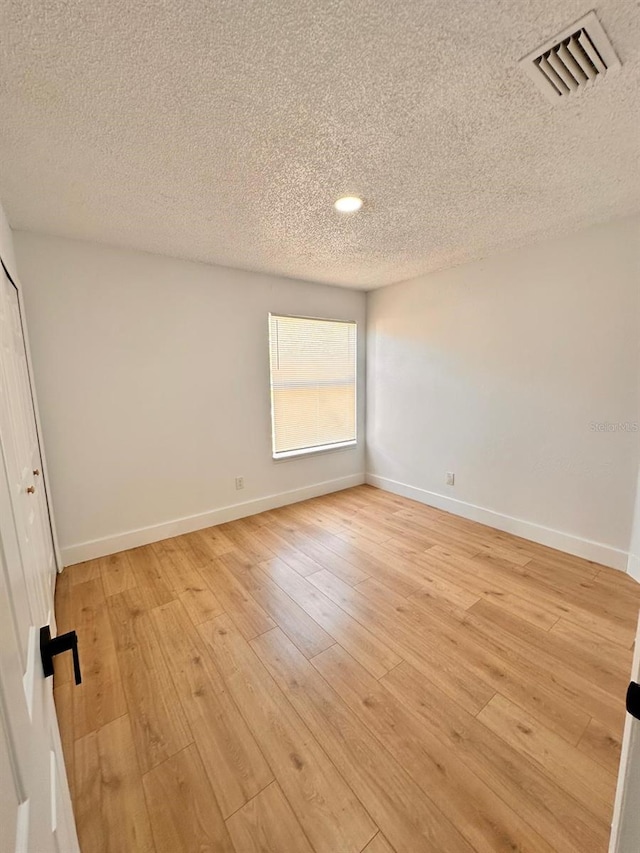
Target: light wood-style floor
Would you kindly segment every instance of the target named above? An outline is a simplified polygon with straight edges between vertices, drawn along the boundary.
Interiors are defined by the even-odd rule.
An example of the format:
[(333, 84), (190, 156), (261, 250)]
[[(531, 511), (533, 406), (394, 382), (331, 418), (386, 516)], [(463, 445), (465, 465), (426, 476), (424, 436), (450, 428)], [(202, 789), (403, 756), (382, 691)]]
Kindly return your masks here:
[(206, 851), (296, 853), (492, 853), (498, 851), (598, 853), (607, 847), (640, 587), (623, 574), (369, 487), (364, 486), (72, 567), (59, 576), (56, 603), (59, 630), (78, 630), (84, 683), (74, 688), (69, 661), (56, 661), (55, 695), (83, 853), (200, 853)]

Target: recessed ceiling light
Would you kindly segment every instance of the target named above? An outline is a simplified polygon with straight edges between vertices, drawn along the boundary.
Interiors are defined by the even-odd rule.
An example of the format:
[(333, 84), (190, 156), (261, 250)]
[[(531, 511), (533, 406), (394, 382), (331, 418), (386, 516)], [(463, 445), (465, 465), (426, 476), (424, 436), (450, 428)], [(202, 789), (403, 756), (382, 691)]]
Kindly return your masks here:
[(363, 202), (361, 198), (353, 196), (346, 196), (340, 198), (334, 203), (334, 207), (340, 212), (345, 213), (357, 212), (362, 206)]

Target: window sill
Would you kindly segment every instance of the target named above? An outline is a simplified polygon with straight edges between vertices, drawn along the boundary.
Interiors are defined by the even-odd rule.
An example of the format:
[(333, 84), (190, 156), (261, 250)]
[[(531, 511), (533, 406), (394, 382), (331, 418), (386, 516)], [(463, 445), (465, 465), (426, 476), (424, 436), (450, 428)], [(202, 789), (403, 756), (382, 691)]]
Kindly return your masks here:
[(278, 453), (274, 453), (272, 457), (274, 461), (281, 461), (331, 452), (353, 448), (357, 446), (357, 440), (344, 442), (326, 445), (322, 445), (311, 448), (306, 448)]

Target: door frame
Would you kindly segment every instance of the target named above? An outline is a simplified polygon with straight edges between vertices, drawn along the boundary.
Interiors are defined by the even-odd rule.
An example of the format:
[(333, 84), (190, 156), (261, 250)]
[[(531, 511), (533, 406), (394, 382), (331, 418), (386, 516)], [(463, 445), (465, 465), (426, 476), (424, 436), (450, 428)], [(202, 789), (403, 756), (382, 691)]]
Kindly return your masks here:
[[(7, 707), (0, 708), (5, 722), (7, 741), (16, 757), (22, 753), (24, 742), (17, 746), (14, 718), (29, 717), (36, 727), (25, 740), (32, 750), (36, 742), (30, 735), (41, 741), (37, 750), (49, 768), (48, 781), (52, 823), (46, 830), (52, 832), (53, 844), (75, 853), (79, 853), (75, 824), (52, 689), (41, 672), (37, 639), (39, 620), (31, 614), (29, 642), (26, 651), (16, 651), (21, 671), (17, 672), (16, 693), (26, 699), (23, 712), (9, 716)], [(57, 575), (63, 568), (55, 525), (48, 471), (43, 444), (42, 429), (35, 387), (22, 287), (17, 275), (10, 227), (0, 206), (0, 276), (6, 275), (9, 289), (15, 289), (27, 375), (25, 391), (31, 403), (37, 450), (46, 510), (46, 520), (41, 508), (41, 530), (46, 533), (47, 523), (50, 531), (54, 566), (50, 565), (50, 551), (47, 557), (47, 607), (50, 625), (55, 633), (55, 588)], [(24, 688), (24, 665), (34, 678), (35, 689), (31, 701)], [(46, 802), (46, 792), (39, 788), (35, 802), (39, 806)], [(42, 816), (49, 813), (38, 808), (39, 829), (42, 829)], [(38, 781), (47, 775), (38, 764)], [(13, 517), (5, 519), (9, 525), (15, 527)], [(13, 495), (8, 493), (7, 498), (13, 506)], [(24, 823), (27, 812), (23, 811), (20, 820)], [(2, 478), (6, 472), (2, 457)], [(11, 293), (14, 312), (16, 306)], [(41, 618), (46, 618), (46, 614), (39, 614)], [(20, 789), (20, 777), (16, 781)], [(28, 758), (26, 764), (32, 767)]]
[[(11, 262), (13, 253), (4, 243), (5, 234), (0, 229), (0, 265), (12, 285), (16, 288), (21, 323), (25, 347), (27, 367), (31, 398), (33, 406), (37, 438), (42, 469), (42, 478), (52, 539), (57, 573), (61, 573), (64, 568), (55, 523), (48, 468), (42, 434), (41, 422), (34, 380), (34, 374), (32, 362), (23, 292), (15, 267)], [(52, 597), (56, 590), (52, 589)]]
[[(628, 803), (629, 788), (633, 788), (637, 795), (640, 770), (637, 763), (640, 758), (640, 722), (628, 713), (625, 716), (625, 721), (613, 814), (609, 847), (609, 853), (628, 853), (630, 848), (621, 846), (627, 843), (630, 834), (636, 835), (636, 840), (640, 840), (640, 817), (636, 803)], [(632, 667), (630, 676), (632, 681), (640, 682), (640, 613), (639, 613)]]

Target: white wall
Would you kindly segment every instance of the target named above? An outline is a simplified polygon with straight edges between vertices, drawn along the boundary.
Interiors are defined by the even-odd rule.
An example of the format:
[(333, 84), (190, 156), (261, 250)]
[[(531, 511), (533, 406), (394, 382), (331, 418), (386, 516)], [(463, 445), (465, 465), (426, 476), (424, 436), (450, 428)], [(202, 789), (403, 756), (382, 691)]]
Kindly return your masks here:
[[(560, 548), (624, 568), (630, 543), (638, 461), (638, 432), (592, 430), (592, 423), (638, 423), (639, 296), (639, 218), (632, 218), (599, 226), (561, 240), (551, 241), (378, 290), (368, 300), (367, 415), (368, 470), (370, 482)], [(455, 487), (445, 486), (446, 471), (455, 471)]]
[[(268, 342), (268, 311), (355, 320), (364, 328), (365, 295), (359, 292), (199, 264), (87, 243), (18, 232), (14, 236), (30, 331), (33, 362), (63, 558), (66, 564), (254, 512), (281, 503), (364, 481), (363, 376), (361, 380), (358, 448), (277, 462), (271, 459)], [(235, 476), (245, 476), (245, 491), (235, 491)], [(364, 360), (364, 337), (361, 333), (361, 356)]]
[[(638, 581), (640, 582), (640, 465), (639, 467), (636, 488), (635, 505), (632, 525), (632, 529), (627, 568), (628, 573)], [(638, 286), (640, 289), (640, 276), (638, 276)], [(640, 399), (640, 385), (637, 390)], [(638, 250), (640, 253), (640, 246)]]
[(12, 278), (15, 281), (17, 274), (12, 233), (7, 219), (4, 210), (0, 204), (0, 257), (2, 257), (3, 262)]
[(633, 577), (640, 582), (640, 470), (639, 468), (636, 492), (635, 509), (633, 518), (631, 540), (627, 568), (628, 573)]

